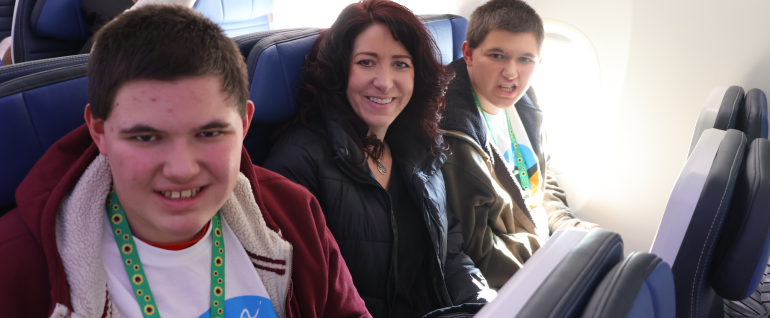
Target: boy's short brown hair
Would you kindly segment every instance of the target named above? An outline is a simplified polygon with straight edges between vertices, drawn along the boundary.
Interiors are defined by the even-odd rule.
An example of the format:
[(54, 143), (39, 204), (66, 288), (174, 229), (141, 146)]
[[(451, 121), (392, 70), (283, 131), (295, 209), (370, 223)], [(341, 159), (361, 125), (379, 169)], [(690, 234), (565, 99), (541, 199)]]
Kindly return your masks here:
[(475, 49), (480, 45), (491, 30), (497, 29), (507, 31), (513, 33), (531, 33), (535, 36), (537, 43), (538, 51), (541, 49), (544, 38), (544, 30), (542, 20), (532, 7), (520, 0), (491, 0), (475, 9), (471, 15), (466, 34), (466, 40), (471, 48)]
[(183, 78), (211, 75), (220, 77), (223, 92), (242, 117), (246, 117), (246, 103), (249, 97), (248, 81), (245, 63), (236, 44), (226, 36), (218, 25), (191, 9), (178, 5), (147, 5), (137, 9), (124, 12), (96, 33), (94, 46), (88, 66), (88, 80), (89, 100), (94, 118), (106, 120), (110, 114), (117, 92), (124, 83), (135, 80), (150, 80), (173, 81)]

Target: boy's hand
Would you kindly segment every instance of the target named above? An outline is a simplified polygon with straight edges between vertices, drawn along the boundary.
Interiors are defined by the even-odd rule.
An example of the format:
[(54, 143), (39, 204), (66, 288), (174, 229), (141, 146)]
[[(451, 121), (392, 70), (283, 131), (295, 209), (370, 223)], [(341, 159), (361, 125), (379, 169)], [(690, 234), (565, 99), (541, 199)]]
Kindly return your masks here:
[(590, 230), (595, 228), (599, 228), (600, 226), (599, 224), (591, 223), (592, 222), (581, 221), (575, 225), (575, 227), (584, 228), (582, 229)]

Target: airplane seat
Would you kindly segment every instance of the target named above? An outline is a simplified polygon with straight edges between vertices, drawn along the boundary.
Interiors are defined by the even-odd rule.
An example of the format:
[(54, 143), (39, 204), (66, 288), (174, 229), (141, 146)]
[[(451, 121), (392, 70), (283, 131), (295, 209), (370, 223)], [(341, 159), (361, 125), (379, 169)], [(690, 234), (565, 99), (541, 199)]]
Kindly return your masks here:
[(676, 308), (673, 274), (668, 264), (654, 254), (639, 252), (633, 252), (617, 265), (606, 275), (597, 288), (583, 313), (582, 318), (675, 318)]
[(558, 231), (530, 258), (522, 268), (514, 274), (498, 292), (497, 297), (481, 309), (475, 317), (479, 318), (498, 317), (579, 317), (597, 286), (610, 270), (623, 259), (623, 245), (621, 237), (616, 233), (602, 229), (587, 230), (571, 228)]
[(4, 83), (10, 80), (35, 73), (41, 72), (54, 69), (76, 65), (87, 65), (91, 54), (82, 54), (80, 55), (75, 55), (39, 60), (8, 65), (0, 68), (0, 84)]
[(770, 140), (758, 138), (751, 143), (746, 152), (745, 161), (738, 177), (731, 205), (716, 247), (711, 267), (710, 278), (711, 285), (718, 295), (729, 300), (743, 300), (748, 298), (754, 290), (758, 287), (770, 257), (770, 208), (770, 172)]
[(0, 40), (1, 40), (11, 35), (12, 24), (13, 18), (13, 14), (16, 0), (0, 0)]
[[(13, 30), (14, 40), (12, 45), (14, 63), (78, 54), (91, 34), (90, 29), (80, 9), (81, 0), (59, 0), (55, 1), (39, 0), (18, 0), (15, 11), (13, 22)], [(273, 10), (272, 0), (197, 0), (193, 8), (221, 26), (229, 37), (233, 37), (258, 31), (269, 30), (268, 16)]]
[(672, 191), (650, 252), (659, 256), (662, 260), (671, 265), (676, 289), (676, 317), (707, 317), (715, 294), (709, 283), (709, 271), (718, 239), (731, 202), (739, 172), (742, 165), (747, 142), (744, 133), (734, 129), (722, 130), (713, 128), (704, 130), (702, 134), (679, 175)]
[(744, 89), (738, 86), (732, 86), (728, 87), (716, 87), (712, 90), (700, 112), (696, 122), (696, 126), (692, 136), (688, 154), (692, 152), (700, 137), (704, 130), (714, 128), (722, 130), (733, 129), (737, 129), (739, 115), (743, 115), (743, 120), (759, 120), (751, 115), (761, 115), (755, 112), (747, 112), (744, 110), (745, 98)]
[(447, 65), (453, 61), (463, 57), (461, 47), (466, 35), (468, 20), (460, 16), (448, 14), (443, 15), (421, 15), (419, 16), (429, 32), (435, 40), (441, 55), (440, 60), (443, 65)]
[(13, 79), (0, 85), (0, 137), (0, 162), (0, 202), (0, 217), (15, 207), (15, 190), (40, 157), (59, 139), (84, 123), (83, 115), (84, 107), (88, 102), (86, 71), (87, 65), (75, 65), (49, 70)]
[(194, 5), (193, 8), (222, 27), (228, 37), (233, 37), (255, 32), (269, 30), (269, 15), (273, 10), (273, 0), (197, 0)]
[(13, 18), (12, 32), (13, 36), (12, 53), (14, 63), (78, 54), (90, 35), (90, 30), (80, 9), (81, 0), (60, 0), (56, 1), (36, 0), (18, 0)]
[(296, 108), (294, 90), (299, 84), (306, 56), (321, 29), (307, 29), (302, 31), (283, 33), (269, 36), (259, 41), (253, 46), (247, 59), (247, 67), (250, 86), (250, 97), (256, 106), (251, 126), (244, 140), (244, 144), (253, 162), (260, 165), (265, 159), (270, 147), (270, 138), (274, 129), (293, 114)]

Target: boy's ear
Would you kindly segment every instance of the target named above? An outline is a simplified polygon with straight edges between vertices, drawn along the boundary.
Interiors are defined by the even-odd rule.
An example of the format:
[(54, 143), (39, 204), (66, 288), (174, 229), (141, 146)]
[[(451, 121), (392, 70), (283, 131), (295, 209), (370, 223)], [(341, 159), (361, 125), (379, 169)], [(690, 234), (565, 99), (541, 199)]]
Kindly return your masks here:
[(245, 138), (250, 126), (255, 111), (255, 107), (252, 101), (248, 100), (247, 103), (247, 107), (246, 118), (243, 118), (242, 123), (243, 121), (243, 138)]
[(90, 108), (90, 104), (87, 104), (85, 108), (84, 117), (87, 126), (92, 139), (99, 149), (101, 155), (107, 156), (105, 138), (104, 124), (104, 120), (100, 119), (93, 118), (92, 113)]
[(472, 57), (473, 52), (467, 41), (463, 41), (461, 48), (463, 54), (463, 58), (468, 66), (472, 66), (473, 56)]

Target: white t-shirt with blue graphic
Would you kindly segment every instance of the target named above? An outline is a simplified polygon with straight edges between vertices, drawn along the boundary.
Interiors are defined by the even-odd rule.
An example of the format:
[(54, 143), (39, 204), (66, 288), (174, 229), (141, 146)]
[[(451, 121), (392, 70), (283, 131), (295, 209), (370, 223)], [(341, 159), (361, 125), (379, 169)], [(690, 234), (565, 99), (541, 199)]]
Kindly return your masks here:
[[(149, 245), (135, 237), (136, 247), (161, 317), (209, 318), (211, 291), (210, 287), (211, 271), (212, 226), (209, 226), (206, 235), (191, 247), (177, 251), (166, 250)], [(226, 222), (222, 217), (222, 225), (225, 247), (225, 318), (273, 318), (277, 317), (269, 296), (258, 274), (241, 244)], [(138, 318), (143, 317), (114, 239), (109, 222), (105, 217), (102, 252), (104, 265), (107, 272), (109, 294), (112, 301), (117, 307), (121, 317)]]
[[(526, 165), (531, 189), (529, 193), (522, 190), (522, 196), (529, 207), (539, 235), (545, 239), (549, 238), (548, 223), (547, 218), (543, 209), (542, 204), (544, 196), (545, 184), (540, 167), (529, 138), (522, 122), (514, 106), (508, 110), (512, 129), (519, 145), (519, 148)], [(494, 144), (506, 162), (507, 169), (511, 171), (514, 180), (521, 190), (522, 187), (515, 154), (508, 128), (508, 123), (505, 110), (501, 110), (494, 115), (478, 110), (489, 125), (489, 129), (485, 126), (487, 133), (487, 138), (491, 144), (494, 139)], [(530, 198), (525, 198), (528, 193)]]

